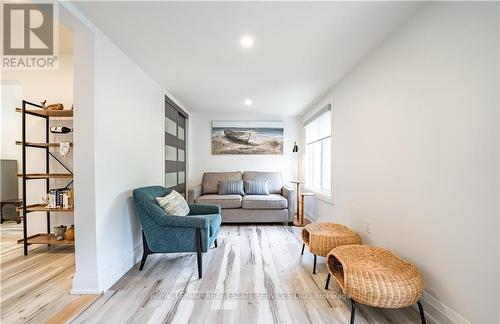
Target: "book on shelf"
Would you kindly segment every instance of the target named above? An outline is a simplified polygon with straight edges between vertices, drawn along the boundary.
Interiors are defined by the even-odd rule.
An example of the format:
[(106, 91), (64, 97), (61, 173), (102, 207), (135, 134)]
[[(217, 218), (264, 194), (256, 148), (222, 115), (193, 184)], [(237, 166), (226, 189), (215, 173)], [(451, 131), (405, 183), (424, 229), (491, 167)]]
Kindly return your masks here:
[(51, 189), (47, 195), (48, 208), (54, 208), (71, 209), (73, 206), (73, 190), (68, 188), (60, 188), (58, 189)]

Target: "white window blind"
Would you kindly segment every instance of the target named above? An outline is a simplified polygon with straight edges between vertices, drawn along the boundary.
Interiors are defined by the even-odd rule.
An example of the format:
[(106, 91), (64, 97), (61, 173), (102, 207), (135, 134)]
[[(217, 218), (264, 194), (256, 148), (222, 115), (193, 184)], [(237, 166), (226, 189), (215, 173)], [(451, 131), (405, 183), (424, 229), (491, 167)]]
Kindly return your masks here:
[(331, 191), (331, 135), (332, 131), (331, 122), (331, 110), (329, 105), (305, 124), (305, 179), (307, 188), (326, 195), (330, 195)]

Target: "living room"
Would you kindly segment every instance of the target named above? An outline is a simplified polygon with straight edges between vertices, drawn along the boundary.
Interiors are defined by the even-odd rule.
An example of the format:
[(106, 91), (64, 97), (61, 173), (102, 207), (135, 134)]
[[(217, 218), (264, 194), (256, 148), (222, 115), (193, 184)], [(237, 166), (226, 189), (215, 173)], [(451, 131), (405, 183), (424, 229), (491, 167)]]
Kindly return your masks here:
[[(17, 1), (2, 3), (4, 22), (1, 118), (2, 131), (1, 323), (125, 322), (172, 323), (202, 322), (361, 323), (500, 323), (500, 292), (500, 4), (496, 2), (172, 2)], [(50, 36), (50, 55), (36, 47)], [(28, 19), (26, 35), (15, 31)]]

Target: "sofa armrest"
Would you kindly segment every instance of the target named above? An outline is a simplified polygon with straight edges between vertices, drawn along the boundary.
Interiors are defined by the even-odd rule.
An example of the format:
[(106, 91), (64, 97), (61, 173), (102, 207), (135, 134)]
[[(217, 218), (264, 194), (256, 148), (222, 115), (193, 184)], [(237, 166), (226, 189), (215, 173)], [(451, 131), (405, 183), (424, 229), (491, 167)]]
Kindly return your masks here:
[(216, 205), (206, 204), (189, 204), (190, 211), (189, 215), (198, 215), (217, 214), (221, 214), (221, 210), (220, 206)]
[(191, 204), (196, 202), (196, 199), (200, 197), (202, 192), (202, 188), (201, 184), (200, 184), (188, 190), (188, 203), (192, 203)]
[(282, 196), (286, 198), (288, 203), (289, 219), (290, 221), (293, 220), (296, 207), (296, 194), (295, 190), (292, 187), (284, 186), (282, 188)]

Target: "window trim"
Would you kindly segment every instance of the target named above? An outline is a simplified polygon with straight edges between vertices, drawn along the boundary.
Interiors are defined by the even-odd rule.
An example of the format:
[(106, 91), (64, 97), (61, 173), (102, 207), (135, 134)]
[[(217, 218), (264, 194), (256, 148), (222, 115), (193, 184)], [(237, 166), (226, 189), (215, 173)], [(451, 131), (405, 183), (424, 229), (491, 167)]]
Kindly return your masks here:
[[(330, 179), (330, 192), (325, 192), (311, 187), (304, 183), (304, 192), (308, 192), (315, 193), (318, 199), (332, 206), (336, 205), (335, 204), (334, 195), (334, 177), (333, 166), (334, 144), (334, 132), (333, 127), (334, 111), (332, 108), (332, 104), (328, 103), (320, 109), (314, 113), (308, 118), (303, 123), (303, 134), (304, 152), (304, 156), (306, 159), (305, 151), (308, 144), (312, 144), (316, 142), (321, 141), (327, 138), (330, 138), (330, 151), (331, 155), (330, 160), (330, 166), (331, 170)], [(331, 115), (330, 131), (330, 135), (316, 140), (309, 143), (306, 142), (306, 126), (315, 120), (320, 116), (329, 110)], [(306, 168), (307, 161), (304, 161), (303, 165), (304, 167), (304, 177), (307, 173)], [(321, 159), (322, 167), (324, 162), (323, 156)], [(323, 149), (321, 150), (321, 154), (323, 155)]]

